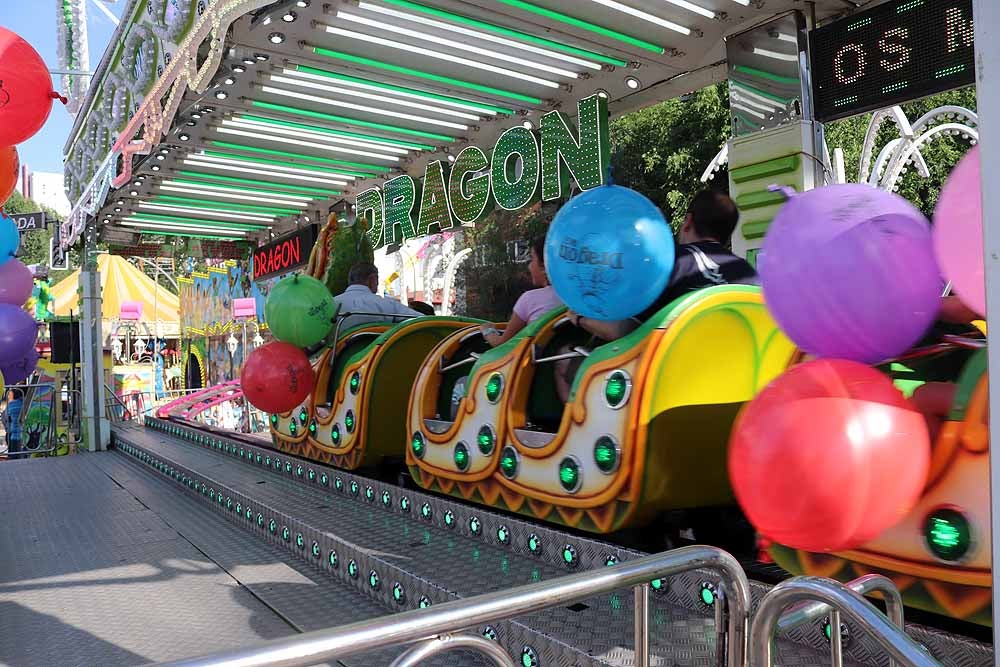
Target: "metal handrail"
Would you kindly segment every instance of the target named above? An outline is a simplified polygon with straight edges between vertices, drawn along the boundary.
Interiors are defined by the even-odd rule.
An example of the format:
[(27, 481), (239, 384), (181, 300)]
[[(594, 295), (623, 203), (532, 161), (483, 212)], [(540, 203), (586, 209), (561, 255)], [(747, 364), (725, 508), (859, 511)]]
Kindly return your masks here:
[(534, 365), (576, 358), (585, 358), (589, 356), (591, 352), (580, 346), (575, 346), (568, 352), (558, 354), (547, 357), (537, 357), (538, 351), (537, 346), (532, 346), (531, 361)]
[[(904, 667), (940, 667), (942, 666), (902, 630), (898, 628), (883, 614), (860, 594), (838, 582), (826, 578), (802, 576), (785, 581), (772, 588), (759, 603), (750, 633), (749, 646), (750, 667), (769, 667), (773, 665), (774, 647), (779, 621), (785, 608), (796, 601), (811, 600), (829, 605), (871, 635), (893, 660)], [(839, 624), (836, 629), (831, 626), (831, 639), (834, 634), (839, 635)]]
[(470, 649), (488, 657), (499, 667), (516, 667), (514, 662), (506, 651), (498, 644), (478, 635), (466, 634), (458, 635), (444, 635), (418, 643), (398, 657), (391, 663), (390, 667), (415, 667), (428, 658), (458, 648)]
[[(816, 620), (824, 615), (828, 615), (830, 626), (831, 658), (835, 666), (842, 665), (843, 655), (842, 639), (839, 631), (841, 623), (840, 612), (821, 602), (805, 602), (784, 612), (777, 621), (777, 630), (779, 634)], [(876, 591), (883, 593), (886, 609), (886, 614), (891, 622), (901, 630), (905, 632), (904, 608), (900, 592), (893, 582), (883, 575), (868, 574), (846, 583), (846, 587), (862, 595)], [(888, 667), (895, 667), (895, 661), (890, 659)]]
[[(725, 662), (729, 667), (743, 667), (745, 663), (750, 595), (749, 583), (737, 560), (723, 550), (705, 546), (691, 546), (618, 564), (519, 587), (325, 630), (309, 632), (293, 638), (268, 641), (257, 646), (171, 663), (171, 667), (300, 667), (335, 660), (389, 646), (425, 640), (464, 629), (570, 604), (628, 587), (636, 587), (636, 610), (645, 614), (648, 610), (642, 603), (650, 581), (698, 569), (713, 570), (721, 576), (728, 616), (725, 630), (717, 626), (716, 631), (727, 635)], [(650, 656), (637, 651), (634, 665), (648, 667)], [(636, 639), (636, 649), (648, 646), (646, 637)], [(646, 619), (637, 619), (636, 627), (646, 628)]]

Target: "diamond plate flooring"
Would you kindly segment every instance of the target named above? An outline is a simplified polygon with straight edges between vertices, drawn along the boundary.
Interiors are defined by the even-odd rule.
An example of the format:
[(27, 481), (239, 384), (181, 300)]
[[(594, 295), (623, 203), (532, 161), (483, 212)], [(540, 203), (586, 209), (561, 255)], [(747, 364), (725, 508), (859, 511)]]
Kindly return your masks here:
[(0, 465), (0, 502), (6, 511), (0, 541), (0, 617), (4, 626), (0, 641), (0, 662), (16, 666), (49, 665), (133, 665), (178, 658), (194, 653), (238, 647), (248, 641), (291, 635), (296, 631), (143, 503), (109, 477), (97, 462), (117, 456), (105, 454), (6, 462)]
[[(4, 629), (0, 639), (0, 664), (18, 666), (137, 665), (189, 657), (380, 616), (387, 612), (381, 606), (270, 545), (238, 529), (198, 500), (180, 493), (167, 481), (119, 454), (104, 453), (0, 464), (0, 501), (8, 510), (0, 538), (0, 611)], [(396, 648), (346, 659), (341, 664), (353, 667), (387, 665), (401, 650)], [(437, 665), (480, 665), (479, 657), (458, 652), (433, 661)]]
[[(122, 428), (115, 430), (128, 442), (143, 448), (168, 464), (196, 472), (205, 484), (244, 494), (274, 512), (353, 544), (415, 577), (431, 583), (459, 598), (500, 590), (565, 574), (566, 570), (525, 554), (494, 546), (435, 525), (423, 524), (408, 516), (374, 511), (368, 504), (346, 495), (304, 484), (263, 467), (247, 466), (222, 453), (146, 429)], [(495, 628), (503, 645), (517, 647), (527, 628), (549, 638), (539, 649), (539, 665), (578, 665), (581, 655), (592, 657), (597, 664), (632, 665), (632, 596), (628, 590), (578, 605), (548, 610)], [(651, 615), (651, 641), (656, 665), (715, 665), (715, 624), (709, 616), (657, 601)], [(782, 642), (780, 665), (806, 665), (826, 663), (828, 656), (809, 648)]]

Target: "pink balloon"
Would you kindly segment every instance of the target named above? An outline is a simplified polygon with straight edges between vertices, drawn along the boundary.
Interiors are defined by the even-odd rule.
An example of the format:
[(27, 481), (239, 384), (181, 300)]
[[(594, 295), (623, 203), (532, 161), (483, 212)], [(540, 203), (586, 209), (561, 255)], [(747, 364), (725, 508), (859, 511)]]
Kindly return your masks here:
[(934, 244), (939, 264), (947, 280), (951, 282), (954, 291), (968, 307), (981, 314), (986, 313), (986, 294), (985, 285), (980, 153), (977, 145), (962, 159), (951, 173), (942, 190), (935, 210), (933, 224)]
[(31, 295), (33, 288), (33, 276), (30, 270), (21, 261), (11, 260), (0, 265), (0, 303), (22, 306)]

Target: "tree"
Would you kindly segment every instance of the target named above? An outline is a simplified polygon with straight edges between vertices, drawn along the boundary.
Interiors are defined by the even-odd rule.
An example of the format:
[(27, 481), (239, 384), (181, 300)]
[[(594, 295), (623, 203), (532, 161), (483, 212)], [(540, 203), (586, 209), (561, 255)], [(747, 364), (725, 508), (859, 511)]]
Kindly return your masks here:
[[(51, 228), (47, 227), (42, 230), (29, 232), (21, 235), (21, 243), (18, 253), (18, 259), (27, 265), (38, 265), (48, 267), (49, 263), (49, 248), (52, 235)], [(51, 224), (61, 218), (53, 209), (41, 205), (15, 191), (3, 205), (4, 214), (13, 215), (41, 211), (45, 213), (47, 223)], [(50, 280), (55, 283), (69, 275), (70, 271), (49, 271)], [(79, 266), (79, 255), (77, 251), (73, 251), (72, 258), (72, 265)]]
[[(726, 84), (717, 84), (695, 92), (624, 116), (614, 121), (611, 126), (613, 176), (616, 183), (637, 190), (658, 205), (675, 228), (681, 223), (691, 198), (704, 187), (699, 178), (712, 159), (729, 139), (730, 131), (728, 90)], [(725, 171), (716, 178), (716, 187), (729, 188)]]
[[(948, 175), (969, 147), (969, 142), (957, 136), (941, 136), (920, 148), (930, 171), (930, 178), (922, 178), (913, 169), (909, 169), (898, 182), (898, 194), (917, 206), (926, 216), (931, 217), (942, 187)], [(848, 181), (856, 181), (864, 138), (873, 114), (866, 114), (826, 124), (825, 128), (827, 143), (831, 150), (837, 147), (843, 148)], [(971, 86), (900, 105), (911, 122), (933, 109), (946, 105), (955, 105), (976, 111), (976, 95), (975, 88)], [(882, 147), (899, 136), (898, 128), (891, 122), (886, 122), (879, 131), (873, 156), (877, 156)]]

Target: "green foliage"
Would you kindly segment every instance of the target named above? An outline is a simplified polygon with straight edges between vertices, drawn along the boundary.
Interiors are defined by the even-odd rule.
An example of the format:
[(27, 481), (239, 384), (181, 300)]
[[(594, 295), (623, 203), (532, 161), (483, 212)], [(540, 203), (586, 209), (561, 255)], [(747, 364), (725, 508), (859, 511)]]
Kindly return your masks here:
[[(49, 244), (52, 237), (52, 231), (47, 226), (46, 229), (27, 233), (21, 235), (21, 244), (17, 257), (26, 265), (38, 264), (44, 266), (48, 266), (49, 260)], [(44, 212), (49, 223), (60, 219), (59, 215), (53, 210), (39, 204), (15, 191), (3, 206), (3, 210), (6, 214), (11, 215), (40, 211)], [(66, 277), (72, 271), (49, 271), (50, 280), (54, 284)], [(75, 249), (71, 255), (71, 265), (79, 267), (79, 254)]]
[[(639, 191), (658, 205), (675, 228), (681, 223), (691, 198), (704, 187), (699, 178), (712, 159), (729, 139), (729, 105), (727, 84), (717, 84), (683, 97), (666, 101), (651, 107), (626, 115), (614, 121), (611, 126), (613, 176), (616, 183)], [(724, 170), (717, 174), (713, 186), (728, 190), (728, 173)]]
[(331, 235), (328, 243), (329, 255), (326, 277), (326, 284), (332, 295), (340, 295), (348, 286), (348, 276), (351, 266), (359, 262), (373, 262), (374, 254), (368, 236), (359, 224), (350, 226), (342, 225)]
[[(951, 170), (969, 148), (969, 142), (957, 136), (939, 136), (920, 148), (930, 172), (930, 178), (924, 179), (911, 166), (899, 181), (898, 193), (923, 211), (929, 218), (932, 214), (942, 186)], [(859, 176), (858, 172), (865, 134), (871, 119), (871, 113), (829, 123), (825, 127), (826, 139), (831, 151), (838, 146), (844, 150), (848, 182), (856, 182)], [(975, 88), (970, 86), (901, 105), (911, 124), (933, 109), (945, 105), (955, 105), (976, 111), (976, 95)], [(880, 129), (872, 159), (873, 168), (880, 151), (889, 142), (899, 137), (898, 129), (893, 121), (885, 121)]]
[[(465, 245), (474, 249), (472, 254), (462, 265), (457, 278), (466, 291), (466, 315), (494, 321), (509, 321), (516, 299), (525, 291), (532, 288), (524, 252), (528, 252), (531, 239), (545, 234), (552, 217), (558, 208), (558, 204), (538, 204), (516, 212), (497, 210), (475, 227), (464, 229)], [(517, 250), (523, 251), (518, 257)]]

